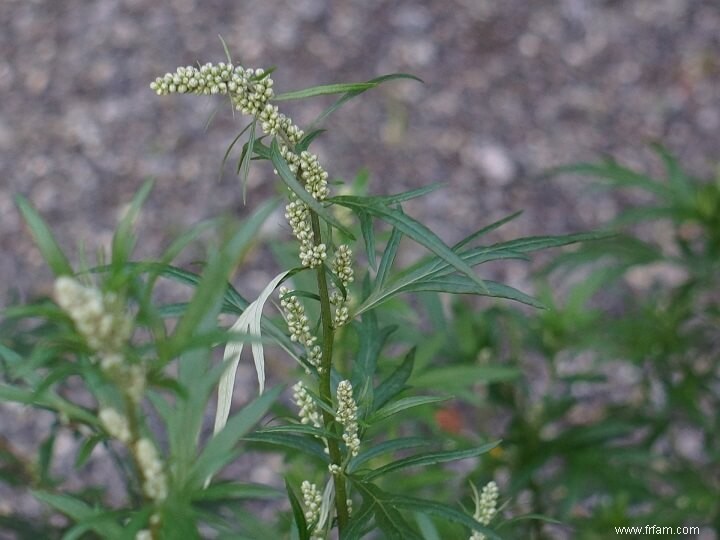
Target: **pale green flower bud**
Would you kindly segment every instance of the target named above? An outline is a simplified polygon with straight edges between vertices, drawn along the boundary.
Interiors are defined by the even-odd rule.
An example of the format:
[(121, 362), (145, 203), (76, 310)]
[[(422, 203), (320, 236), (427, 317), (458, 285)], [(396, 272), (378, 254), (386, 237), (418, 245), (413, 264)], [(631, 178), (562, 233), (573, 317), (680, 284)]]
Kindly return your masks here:
[(360, 445), (360, 440), (358, 436), (357, 409), (357, 405), (354, 399), (352, 386), (349, 380), (344, 380), (339, 383), (336, 394), (338, 404), (336, 414), (336, 421), (344, 426), (343, 439), (348, 449), (352, 456), (358, 456)]

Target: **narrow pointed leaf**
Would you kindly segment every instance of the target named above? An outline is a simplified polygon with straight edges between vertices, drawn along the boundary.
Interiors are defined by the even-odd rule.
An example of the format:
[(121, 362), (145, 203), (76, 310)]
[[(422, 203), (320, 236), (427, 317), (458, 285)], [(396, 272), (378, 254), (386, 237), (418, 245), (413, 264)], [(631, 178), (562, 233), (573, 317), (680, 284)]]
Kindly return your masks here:
[(310, 536), (306, 519), (302, 506), (287, 479), (285, 479), (286, 489), (291, 506), (295, 525), (299, 540), (310, 540)]
[(354, 240), (354, 235), (328, 212), (325, 207), (312, 196), (297, 180), (282, 156), (276, 140), (273, 140), (271, 148), (271, 160), (281, 179), (290, 189), (296, 195), (314, 211), (317, 215)]
[(366, 82), (361, 83), (346, 83), (323, 85), (312, 87), (305, 89), (278, 94), (273, 97), (273, 101), (285, 101), (303, 99), (311, 97), (344, 93), (349, 92), (363, 92), (378, 85), (378, 83)]
[(367, 450), (363, 451), (355, 458), (351, 462), (349, 468), (349, 473), (359, 469), (360, 466), (383, 454), (400, 450), (407, 450), (420, 447), (427, 446), (431, 444), (426, 438), (416, 437), (405, 437), (382, 442), (374, 445)]
[(233, 458), (234, 454), (233, 449), (239, 440), (250, 431), (255, 424), (260, 421), (275, 402), (283, 387), (277, 387), (263, 394), (245, 406), (230, 419), (222, 430), (210, 439), (192, 467), (192, 477), (197, 481), (201, 482), (213, 475)]
[[(356, 90), (346, 93), (342, 96), (334, 103), (326, 109), (315, 119), (311, 125), (311, 129), (318, 126), (331, 114), (345, 104), (345, 103), (363, 93), (366, 90)], [(409, 74), (401, 73), (394, 73), (375, 78), (366, 82), (374, 84), (369, 88), (371, 88), (385, 82), (404, 79), (417, 81), (422, 83), (423, 81), (417, 77)]]
[(368, 204), (364, 198), (358, 197), (345, 196), (335, 198), (336, 203), (356, 211), (367, 212), (391, 224), (403, 233), (428, 249), (474, 281), (480, 287), (484, 287), (483, 283), (475, 274), (471, 267), (457, 254), (449, 247), (434, 233), (424, 225), (401, 212), (393, 208), (378, 204)]
[(35, 241), (42, 255), (56, 276), (67, 275), (74, 275), (73, 270), (67, 258), (57, 243), (52, 233), (44, 221), (36, 210), (24, 196), (17, 195), (15, 199), (17, 206)]
[(411, 467), (431, 465), (475, 457), (484, 454), (498, 446), (498, 441), (474, 448), (462, 450), (434, 452), (416, 455), (398, 460), (373, 471), (364, 476), (364, 481), (370, 481), (386, 474)]
[(373, 424), (390, 417), (402, 411), (413, 408), (433, 403), (441, 402), (450, 399), (449, 397), (429, 396), (414, 396), (397, 400), (375, 412), (367, 421), (369, 424)]

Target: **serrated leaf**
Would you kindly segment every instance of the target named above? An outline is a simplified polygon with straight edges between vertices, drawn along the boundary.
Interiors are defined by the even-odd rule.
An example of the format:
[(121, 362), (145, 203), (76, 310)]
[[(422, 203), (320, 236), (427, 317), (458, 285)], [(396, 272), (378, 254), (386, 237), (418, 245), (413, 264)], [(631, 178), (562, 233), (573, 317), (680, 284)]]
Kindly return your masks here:
[(43, 257), (55, 275), (55, 276), (68, 275), (74, 275), (73, 270), (67, 258), (57, 243), (49, 228), (39, 214), (26, 198), (20, 195), (16, 195), (15, 201), (30, 232)]
[(464, 450), (444, 451), (425, 453), (403, 458), (372, 471), (363, 477), (363, 481), (370, 481), (386, 474), (407, 468), (420, 466), (431, 465), (475, 457), (484, 454), (499, 445), (500, 441), (485, 444), (478, 447)]
[(276, 139), (274, 139), (271, 146), (271, 160), (281, 179), (295, 195), (311, 208), (315, 213), (325, 221), (344, 233), (350, 238), (354, 240), (355, 238), (353, 234), (327, 211), (325, 207), (312, 196), (297, 180), (294, 175), (290, 170), (285, 160), (282, 156)]

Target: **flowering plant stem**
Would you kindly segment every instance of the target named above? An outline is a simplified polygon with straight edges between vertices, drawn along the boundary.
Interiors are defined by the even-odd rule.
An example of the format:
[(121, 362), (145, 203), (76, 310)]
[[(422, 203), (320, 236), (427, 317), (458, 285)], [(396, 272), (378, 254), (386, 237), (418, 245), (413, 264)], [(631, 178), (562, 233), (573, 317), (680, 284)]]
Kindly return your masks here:
[[(324, 265), (319, 265), (316, 270), (318, 289), (320, 300), (322, 328), (322, 372), (320, 378), (320, 397), (327, 403), (332, 406), (331, 380), (334, 333), (327, 279)], [(344, 478), (341, 474), (334, 474), (333, 479), (336, 495), (335, 500), (338, 524), (341, 535), (350, 519), (347, 505), (347, 497)], [(329, 437), (327, 443), (331, 463), (341, 466), (342, 457), (337, 441)], [(316, 246), (322, 242), (321, 230), (319, 219), (316, 213), (311, 211), (311, 224)], [(322, 414), (325, 427), (328, 431), (333, 431), (335, 426), (335, 417), (324, 409)]]

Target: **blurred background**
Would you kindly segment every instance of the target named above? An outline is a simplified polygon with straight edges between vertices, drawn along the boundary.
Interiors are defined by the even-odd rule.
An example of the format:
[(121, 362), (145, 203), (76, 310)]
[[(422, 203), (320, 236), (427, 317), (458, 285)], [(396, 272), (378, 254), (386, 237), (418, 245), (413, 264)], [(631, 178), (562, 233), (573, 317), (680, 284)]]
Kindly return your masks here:
[[(277, 92), (334, 82), (362, 81), (388, 72), (412, 72), (426, 83), (392, 82), (353, 101), (327, 121), (328, 132), (313, 145), (332, 176), (350, 180), (363, 167), (370, 172), (370, 193), (396, 192), (441, 180), (448, 187), (408, 208), (451, 242), (495, 218), (522, 209), (525, 215), (505, 229), (508, 237), (527, 232), (548, 234), (588, 229), (613, 217), (624, 196), (616, 194), (585, 195), (588, 182), (571, 177), (552, 181), (539, 175), (550, 166), (612, 154), (627, 164), (654, 170), (658, 161), (646, 147), (649, 140), (662, 139), (690, 170), (701, 176), (713, 172), (720, 147), (720, 30), (720, 5), (713, 0), (568, 0), (545, 2), (470, 0), (417, 1), (231, 0), (62, 0), (3, 0), (0, 4), (0, 250), (0, 301), (6, 300), (9, 287), (27, 292), (46, 286), (48, 274), (13, 208), (12, 194), (26, 194), (48, 220), (66, 249), (84, 243), (88, 253), (107, 243), (122, 208), (145, 179), (154, 178), (157, 184), (141, 223), (142, 254), (157, 254), (177, 230), (229, 208), (238, 216), (247, 215), (232, 163), (218, 180), (223, 152), (243, 124), (223, 102), (206, 132), (204, 127), (220, 102), (212, 99), (157, 98), (147, 85), (156, 77), (181, 65), (225, 59), (219, 35), (223, 35), (235, 62), (248, 66), (274, 66)], [(269, 168), (257, 166), (252, 172), (247, 204), (251, 207), (271, 188)], [(300, 125), (314, 118), (333, 98), (320, 98), (289, 109)], [(524, 270), (518, 270), (509, 280), (522, 282)]]
[[(448, 306), (428, 297), (420, 300), (433, 326), (421, 337), (410, 324), (401, 337), (423, 352), (426, 380), (439, 381), (459, 398), (435, 415), (416, 419), (418, 431), (445, 437), (498, 437), (506, 442), (487, 464), (463, 472), (476, 483), (495, 478), (511, 503), (508, 514), (543, 513), (571, 525), (556, 527), (534, 523), (509, 538), (607, 538), (613, 524), (702, 525), (702, 539), (716, 539), (720, 518), (716, 504), (720, 483), (718, 328), (720, 322), (717, 280), (720, 246), (720, 185), (715, 181), (720, 145), (720, 4), (715, 0), (445, 0), (441, 1), (211, 0), (0, 0), (0, 278), (0, 304), (48, 292), (52, 277), (14, 208), (13, 194), (26, 195), (52, 227), (61, 245), (73, 255), (81, 244), (91, 260), (96, 249), (107, 245), (128, 201), (148, 177), (157, 181), (141, 218), (139, 257), (154, 257), (181, 231), (204, 218), (228, 211), (241, 219), (277, 188), (266, 162), (251, 169), (246, 206), (232, 160), (221, 170), (224, 151), (245, 123), (221, 100), (176, 96), (159, 99), (148, 86), (155, 77), (182, 65), (224, 61), (221, 34), (235, 62), (248, 67), (277, 67), (273, 76), (277, 93), (332, 82), (357, 82), (395, 71), (419, 75), (425, 83), (391, 82), (354, 100), (327, 119), (327, 132), (312, 144), (332, 177), (349, 180), (366, 168), (371, 194), (398, 192), (439, 181), (447, 186), (405, 208), (451, 244), (482, 226), (520, 209), (525, 213), (496, 233), (495, 239), (593, 230), (634, 209), (644, 208), (646, 223), (616, 241), (553, 260), (555, 269), (584, 267), (580, 280), (554, 279), (555, 298), (542, 278), (536, 292), (554, 310), (527, 312), (505, 304), (482, 310), (461, 302)], [(596, 190), (584, 175), (545, 176), (550, 167), (611, 155), (632, 169), (659, 178), (666, 173), (661, 157), (648, 146), (660, 140), (695, 178), (658, 203), (656, 190)], [(266, 252), (250, 262), (237, 287), (249, 297), (263, 285), (276, 264)], [(490, 275), (529, 292), (541, 264), (491, 267)], [(2, 423), (3, 436), (30, 449), (47, 429), (13, 438), (32, 421), (15, 411)], [(287, 103), (287, 110), (300, 127), (313, 120), (334, 98)], [(476, 381), (451, 374), (500, 365), (513, 371), (509, 380)], [(411, 320), (416, 306), (397, 304), (386, 315)], [(247, 467), (272, 477), (274, 464)], [(418, 475), (415, 486), (428, 488), (433, 480)], [(450, 372), (443, 363), (451, 360), (466, 371)], [(279, 213), (274, 234), (287, 235)], [(252, 368), (241, 365), (241, 376), (252, 382)], [(609, 266), (598, 264), (608, 254)]]

